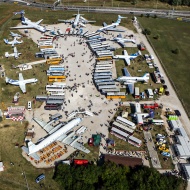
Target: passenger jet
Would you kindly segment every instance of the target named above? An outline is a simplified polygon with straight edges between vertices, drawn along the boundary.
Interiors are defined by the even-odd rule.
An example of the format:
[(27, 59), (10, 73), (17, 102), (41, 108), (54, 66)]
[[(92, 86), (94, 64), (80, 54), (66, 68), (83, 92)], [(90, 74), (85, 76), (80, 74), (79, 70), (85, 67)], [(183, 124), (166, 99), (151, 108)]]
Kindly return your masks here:
[(117, 55), (113, 56), (113, 59), (125, 59), (123, 60), (127, 63), (126, 64), (130, 65), (130, 60), (134, 59), (140, 55), (142, 55), (141, 52), (142, 51), (138, 51), (137, 53), (129, 55), (128, 54), (126, 50), (124, 50), (123, 53), (123, 55)]
[(36, 83), (38, 80), (34, 78), (24, 80), (22, 73), (19, 73), (19, 80), (14, 80), (7, 77), (5, 79), (6, 83), (9, 84), (7, 83), (14, 85), (19, 86), (22, 92), (25, 93), (26, 93), (26, 84), (31, 83)]

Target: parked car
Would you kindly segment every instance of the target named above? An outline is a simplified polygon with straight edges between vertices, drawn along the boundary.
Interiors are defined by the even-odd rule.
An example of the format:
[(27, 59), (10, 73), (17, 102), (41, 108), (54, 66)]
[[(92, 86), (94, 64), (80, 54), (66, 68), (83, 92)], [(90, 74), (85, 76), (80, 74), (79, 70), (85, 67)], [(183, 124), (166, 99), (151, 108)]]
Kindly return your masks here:
[(163, 88), (166, 90), (168, 88), (167, 85), (163, 85)]
[(181, 116), (181, 114), (179, 110), (174, 110), (174, 111), (177, 116)]
[(38, 176), (35, 181), (37, 182), (35, 183), (39, 183), (41, 180), (45, 179), (45, 175), (43, 174), (42, 174)]
[(157, 134), (156, 137), (156, 138), (161, 139), (161, 138), (165, 138), (165, 136), (161, 134)]

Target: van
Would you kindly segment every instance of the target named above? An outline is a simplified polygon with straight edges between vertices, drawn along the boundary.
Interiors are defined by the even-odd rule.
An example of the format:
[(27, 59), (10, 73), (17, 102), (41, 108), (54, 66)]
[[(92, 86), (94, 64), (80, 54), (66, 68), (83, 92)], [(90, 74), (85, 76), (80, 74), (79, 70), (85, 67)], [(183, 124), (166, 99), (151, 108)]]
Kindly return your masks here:
[(29, 111), (32, 110), (32, 102), (30, 101), (28, 101), (28, 105), (27, 108)]
[(45, 175), (43, 174), (42, 174), (38, 176), (35, 181), (37, 182), (35, 183), (39, 183), (41, 180), (45, 179)]

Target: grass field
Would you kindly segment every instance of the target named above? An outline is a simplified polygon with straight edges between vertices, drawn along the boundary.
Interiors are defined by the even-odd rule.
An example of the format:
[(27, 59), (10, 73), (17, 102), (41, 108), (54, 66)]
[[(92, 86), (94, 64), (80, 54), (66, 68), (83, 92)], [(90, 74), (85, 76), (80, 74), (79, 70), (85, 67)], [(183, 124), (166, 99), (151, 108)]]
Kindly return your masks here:
[[(168, 76), (175, 85), (176, 88), (179, 95), (180, 100), (184, 103), (189, 116), (190, 116), (190, 98), (189, 94), (190, 90), (190, 84), (189, 86), (190, 77), (189, 72), (190, 74), (189, 59), (190, 61), (189, 47), (190, 37), (189, 35), (190, 27), (189, 23), (186, 23), (174, 20), (170, 20), (158, 18), (157, 19), (151, 18), (140, 17), (138, 18), (144, 29), (145, 28), (151, 28), (151, 34), (149, 38), (156, 50), (160, 57), (167, 72)], [(177, 48), (179, 49), (179, 54), (173, 54), (171, 51)], [(160, 36), (158, 40), (154, 40), (154, 36), (158, 34)]]

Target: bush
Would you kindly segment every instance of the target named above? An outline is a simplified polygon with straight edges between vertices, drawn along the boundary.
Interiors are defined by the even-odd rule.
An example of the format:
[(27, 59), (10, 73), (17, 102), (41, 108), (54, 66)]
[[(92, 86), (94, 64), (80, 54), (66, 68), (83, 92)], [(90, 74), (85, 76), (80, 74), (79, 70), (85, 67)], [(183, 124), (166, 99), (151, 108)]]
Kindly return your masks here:
[(141, 14), (140, 17), (143, 17), (145, 15)]
[(155, 39), (159, 39), (160, 37), (160, 35), (158, 34), (153, 37)]
[(155, 13), (154, 18), (157, 18), (157, 15)]
[(172, 53), (177, 54), (179, 54), (179, 49), (177, 48), (173, 50), (172, 49)]
[(151, 30), (147, 28), (145, 29), (141, 32), (145, 35), (150, 35), (151, 34)]

